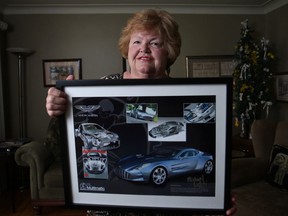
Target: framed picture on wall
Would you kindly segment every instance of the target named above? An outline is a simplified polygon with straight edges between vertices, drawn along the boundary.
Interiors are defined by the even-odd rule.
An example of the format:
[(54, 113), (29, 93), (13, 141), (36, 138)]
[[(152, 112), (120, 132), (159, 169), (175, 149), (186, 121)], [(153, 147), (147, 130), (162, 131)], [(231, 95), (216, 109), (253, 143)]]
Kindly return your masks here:
[(217, 56), (187, 56), (186, 59), (186, 76), (189, 77), (213, 77), (228, 76), (232, 76), (235, 66), (233, 55), (221, 55)]
[(61, 136), (63, 140), (63, 157), (65, 194), (67, 206), (101, 210), (122, 211), (149, 211), (154, 212), (200, 213), (224, 213), (230, 206), (230, 157), (232, 97), (232, 78), (212, 78), (198, 79), (176, 78), (174, 79), (152, 80), (89, 80), (57, 81), (57, 87), (66, 93), (70, 104), (65, 115), (61, 119)]
[(43, 75), (44, 85), (45, 87), (54, 86), (56, 85), (56, 81), (61, 80), (66, 80), (67, 76), (72, 75), (74, 75), (74, 80), (78, 80), (82, 79), (82, 70), (81, 59), (76, 58), (78, 59), (59, 59), (43, 60)]
[(288, 72), (284, 73), (280, 73), (275, 75), (275, 84), (276, 100), (286, 102), (288, 102)]

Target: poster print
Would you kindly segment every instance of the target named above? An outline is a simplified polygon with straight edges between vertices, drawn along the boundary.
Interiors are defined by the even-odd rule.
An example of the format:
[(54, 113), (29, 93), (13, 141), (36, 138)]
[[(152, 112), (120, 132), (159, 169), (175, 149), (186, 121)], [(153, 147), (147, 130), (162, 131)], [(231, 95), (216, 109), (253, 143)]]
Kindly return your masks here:
[[(216, 87), (216, 92), (211, 90), (207, 85), (193, 83), (191, 79), (175, 79), (175, 81), (160, 81), (156, 84), (152, 84), (147, 81), (94, 81), (86, 82), (82, 81), (64, 82), (58, 83), (69, 96), (71, 106), (65, 117), (65, 137), (68, 147), (66, 160), (69, 172), (67, 176), (66, 200), (70, 205), (93, 206), (103, 208), (156, 208), (161, 211), (167, 208), (171, 210), (195, 211), (201, 209), (201, 211), (224, 211), (228, 206), (229, 194), (227, 187), (230, 181), (226, 179), (227, 172), (225, 168), (228, 160), (219, 155), (226, 155), (227, 148), (226, 143), (230, 133), (227, 127), (229, 108), (227, 101), (229, 93), (227, 78), (224, 83), (209, 84), (210, 87)], [(143, 88), (148, 87), (152, 92), (143, 92)], [(176, 83), (185, 83), (186, 89)], [(157, 198), (157, 202), (152, 201)]]
[(43, 68), (43, 76), (44, 86), (47, 87), (51, 86), (55, 86), (57, 80), (66, 80), (66, 79), (69, 75), (73, 75), (75, 80), (83, 79), (82, 78), (82, 59), (76, 58), (78, 59), (46, 59), (42, 60)]
[(189, 77), (221, 77), (226, 76), (231, 77), (235, 67), (235, 64), (233, 55), (217, 55), (213, 56), (186, 56), (186, 76)]

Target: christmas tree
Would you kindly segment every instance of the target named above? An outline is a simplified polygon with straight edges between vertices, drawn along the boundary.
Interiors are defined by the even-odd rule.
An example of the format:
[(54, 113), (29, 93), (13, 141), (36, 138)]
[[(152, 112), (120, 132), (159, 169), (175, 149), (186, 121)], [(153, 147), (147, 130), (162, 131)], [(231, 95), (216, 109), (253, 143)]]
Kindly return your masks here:
[(235, 126), (238, 127), (241, 121), (241, 136), (247, 136), (250, 131), (250, 127), (254, 120), (260, 118), (262, 115), (262, 110), (266, 110), (266, 114), (269, 115), (269, 108), (272, 104), (273, 90), (273, 74), (270, 68), (275, 57), (268, 45), (269, 41), (262, 38), (260, 45), (258, 45), (257, 40), (253, 37), (253, 33), (248, 24), (248, 20), (246, 20), (241, 23), (242, 26), (241, 31), (241, 36), (236, 46), (235, 58), (236, 66), (233, 73), (234, 83), (234, 105), (233, 107), (236, 115), (235, 118)]

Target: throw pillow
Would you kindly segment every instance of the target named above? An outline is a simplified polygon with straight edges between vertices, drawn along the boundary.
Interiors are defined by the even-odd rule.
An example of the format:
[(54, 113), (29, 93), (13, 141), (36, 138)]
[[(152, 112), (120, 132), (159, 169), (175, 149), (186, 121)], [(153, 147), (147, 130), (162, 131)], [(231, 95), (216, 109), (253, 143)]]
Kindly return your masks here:
[(60, 161), (61, 159), (61, 148), (59, 140), (60, 139), (59, 124), (59, 120), (56, 118), (52, 118), (50, 121), (47, 132), (46, 140), (45, 138), (44, 145), (50, 150), (54, 156), (56, 161)]
[(270, 163), (267, 177), (268, 181), (269, 182), (273, 185), (284, 188), (288, 189), (288, 148), (275, 144), (274, 144), (271, 152)]

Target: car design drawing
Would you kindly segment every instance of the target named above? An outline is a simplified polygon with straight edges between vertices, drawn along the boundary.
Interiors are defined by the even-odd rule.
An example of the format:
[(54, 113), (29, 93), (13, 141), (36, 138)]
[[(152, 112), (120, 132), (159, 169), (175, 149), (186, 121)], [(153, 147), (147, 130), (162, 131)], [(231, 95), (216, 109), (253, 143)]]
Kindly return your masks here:
[(191, 109), (184, 109), (184, 118), (187, 122), (194, 123), (204, 123), (215, 120), (216, 112), (214, 103), (198, 103), (195, 108)]
[(101, 150), (109, 150), (118, 148), (120, 145), (120, 140), (118, 134), (109, 131), (99, 125), (95, 123), (83, 123), (79, 125), (77, 129), (75, 129), (75, 135), (76, 137), (80, 137), (83, 142), (86, 149), (90, 149), (93, 148)]
[(149, 131), (149, 135), (154, 138), (161, 137), (165, 137), (177, 134), (184, 130), (184, 125), (182, 122), (174, 121), (168, 121), (166, 122), (161, 124), (153, 128)]
[(197, 172), (201, 173), (202, 172), (206, 175), (211, 174), (214, 168), (213, 156), (207, 153), (198, 150), (193, 148), (181, 147), (161, 147), (155, 151), (150, 154), (146, 155), (140, 154), (128, 156), (119, 160), (117, 164), (114, 169), (115, 174), (120, 178), (125, 180), (137, 182), (151, 182), (156, 185), (162, 185), (170, 178), (177, 176), (192, 174)]
[(139, 109), (136, 107), (133, 108), (133, 109), (129, 111), (129, 113), (130, 117), (137, 118), (135, 119), (140, 119), (148, 121), (153, 121), (156, 116), (155, 114), (149, 113), (143, 110)]
[(88, 154), (84, 154), (83, 157), (83, 161), (84, 167), (87, 171), (88, 173), (95, 174), (100, 174), (104, 172), (106, 167), (107, 159), (107, 155), (103, 154), (99, 152), (89, 152)]

